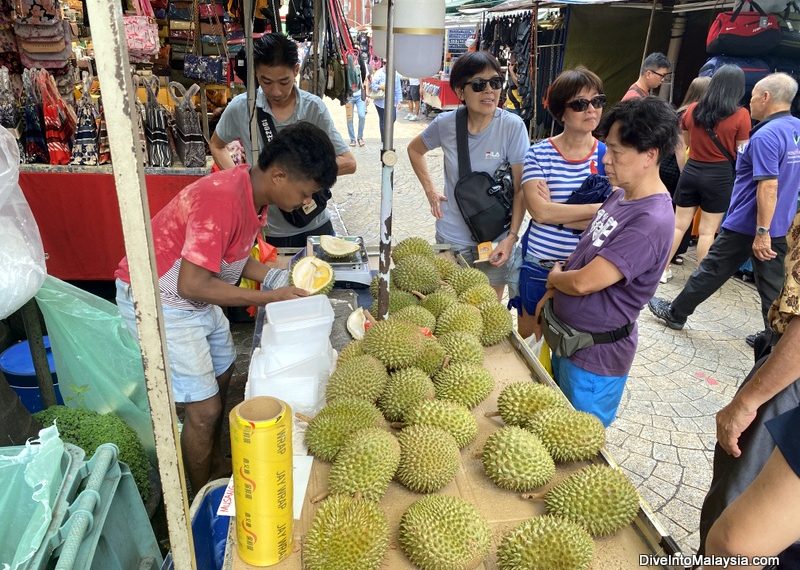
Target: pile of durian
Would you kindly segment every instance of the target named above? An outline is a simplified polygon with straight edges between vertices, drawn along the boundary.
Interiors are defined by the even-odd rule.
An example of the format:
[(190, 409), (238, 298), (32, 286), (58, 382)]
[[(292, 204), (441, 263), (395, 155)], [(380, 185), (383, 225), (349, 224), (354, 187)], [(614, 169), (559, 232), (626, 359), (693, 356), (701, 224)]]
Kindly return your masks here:
[[(308, 570), (378, 570), (390, 546), (391, 528), (379, 503), (392, 480), (423, 496), (402, 514), (398, 536), (399, 548), (415, 566), (423, 570), (468, 570), (479, 566), (488, 555), (493, 541), (490, 526), (471, 504), (457, 497), (433, 494), (452, 482), (461, 466), (461, 450), (475, 439), (479, 428), (472, 410), (494, 390), (494, 377), (483, 367), (484, 347), (506, 339), (512, 328), (511, 316), (498, 299), (483, 273), (435, 255), (430, 245), (420, 238), (408, 238), (393, 249), (389, 319), (371, 324), (361, 340), (352, 341), (341, 353), (326, 390), (326, 405), (308, 424), (304, 438), (310, 454), (331, 464), (327, 498), (320, 504), (302, 545), (302, 567)], [(552, 487), (543, 497), (547, 514), (529, 520), (508, 532), (499, 543), (497, 558), (501, 570), (587, 569), (594, 552), (593, 536), (611, 535), (632, 522), (639, 510), (639, 497), (633, 485), (619, 470), (592, 464)], [(554, 476), (556, 463), (592, 459), (606, 441), (602, 424), (595, 416), (567, 408), (562, 397), (551, 388), (528, 381), (508, 385), (498, 397), (498, 413), (506, 425), (488, 437), (480, 457), (486, 476), (500, 488), (523, 494), (546, 486)]]

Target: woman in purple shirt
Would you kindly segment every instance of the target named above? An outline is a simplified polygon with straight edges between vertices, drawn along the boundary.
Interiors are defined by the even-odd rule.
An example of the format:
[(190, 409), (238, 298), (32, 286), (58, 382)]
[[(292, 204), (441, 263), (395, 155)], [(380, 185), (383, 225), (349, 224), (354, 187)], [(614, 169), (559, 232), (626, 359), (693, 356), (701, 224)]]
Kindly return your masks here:
[[(556, 381), (576, 409), (593, 413), (607, 426), (614, 420), (637, 346), (636, 320), (640, 311), (656, 290), (672, 244), (674, 217), (670, 196), (659, 175), (659, 162), (673, 152), (679, 136), (675, 112), (667, 103), (653, 97), (623, 101), (612, 108), (603, 120), (599, 129), (605, 136), (607, 151), (603, 159), (606, 173), (616, 189), (598, 211), (565, 264), (557, 263), (548, 276), (546, 293), (536, 310), (537, 320), (543, 312), (553, 315), (553, 321), (542, 317), (541, 323), (553, 351), (553, 370)], [(554, 320), (578, 333), (588, 333), (580, 348), (566, 355), (566, 344), (551, 341)], [(549, 310), (542, 310), (547, 302)]]

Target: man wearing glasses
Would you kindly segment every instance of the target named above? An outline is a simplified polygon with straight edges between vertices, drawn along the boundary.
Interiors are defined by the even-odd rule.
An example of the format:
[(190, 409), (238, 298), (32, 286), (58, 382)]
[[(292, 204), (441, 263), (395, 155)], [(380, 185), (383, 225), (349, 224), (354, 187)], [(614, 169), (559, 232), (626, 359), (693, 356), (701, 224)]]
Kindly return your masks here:
[(642, 65), (640, 75), (636, 82), (632, 84), (622, 98), (622, 101), (637, 98), (641, 98), (650, 95), (652, 91), (660, 87), (664, 81), (671, 75), (671, 71), (672, 65), (670, 61), (663, 53), (656, 52), (647, 56)]

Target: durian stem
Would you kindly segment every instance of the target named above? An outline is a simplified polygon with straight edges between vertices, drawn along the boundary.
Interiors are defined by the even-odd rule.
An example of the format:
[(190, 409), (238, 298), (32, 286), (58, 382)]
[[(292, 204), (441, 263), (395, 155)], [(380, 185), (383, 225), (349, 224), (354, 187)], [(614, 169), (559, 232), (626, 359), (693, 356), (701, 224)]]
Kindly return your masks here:
[(449, 366), (451, 359), (452, 358), (448, 355), (446, 355), (444, 359), (442, 364), (442, 368), (446, 368)]
[(524, 493), (520, 495), (521, 498), (525, 500), (541, 500), (545, 497), (546, 493), (546, 492), (542, 491), (541, 492), (533, 493)]
[(363, 309), (363, 312), (368, 322), (369, 322), (373, 325), (377, 324), (377, 320), (371, 314), (367, 309)]
[(326, 491), (325, 491), (316, 496), (312, 497), (309, 501), (313, 504), (315, 504), (327, 498), (330, 492)]
[(389, 424), (391, 428), (396, 429), (402, 430), (406, 425), (404, 422), (392, 422)]
[(500, 416), (500, 412), (499, 411), (495, 411), (493, 412), (487, 412), (485, 413), (485, 417), (489, 418), (498, 417)]
[(421, 300), (427, 299), (426, 298), (427, 296), (422, 293), (418, 291), (411, 291), (411, 293)]
[(301, 421), (306, 423), (310, 423), (313, 419), (313, 418), (299, 412), (298, 411), (295, 415), (296, 418)]

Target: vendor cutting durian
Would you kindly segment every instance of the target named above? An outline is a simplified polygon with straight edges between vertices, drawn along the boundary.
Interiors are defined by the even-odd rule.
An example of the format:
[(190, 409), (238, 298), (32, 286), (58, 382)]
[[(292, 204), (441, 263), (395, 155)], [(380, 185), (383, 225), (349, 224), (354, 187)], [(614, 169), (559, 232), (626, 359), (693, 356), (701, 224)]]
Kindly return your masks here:
[[(316, 292), (314, 266), (294, 272), (291, 286), (288, 270), (268, 267), (249, 256), (253, 243), (266, 222), (267, 206), (274, 205), (287, 212), (302, 207), (318, 189), (334, 186), (337, 170), (334, 148), (325, 132), (309, 123), (301, 122), (281, 130), (259, 157), (258, 164), (252, 167), (245, 165), (209, 175), (186, 187), (153, 218), (152, 230), (174, 400), (186, 407), (181, 442), (187, 477), (196, 492), (208, 481), (214, 467), (221, 466), (222, 456), (217, 435), (236, 352), (228, 321), (222, 313), (221, 306), (248, 306), (303, 297)], [(135, 292), (131, 289), (128, 259), (123, 258), (116, 273), (117, 303), (124, 320), (136, 337)], [(236, 287), (239, 278), (247, 278), (263, 284), (260, 290)]]

